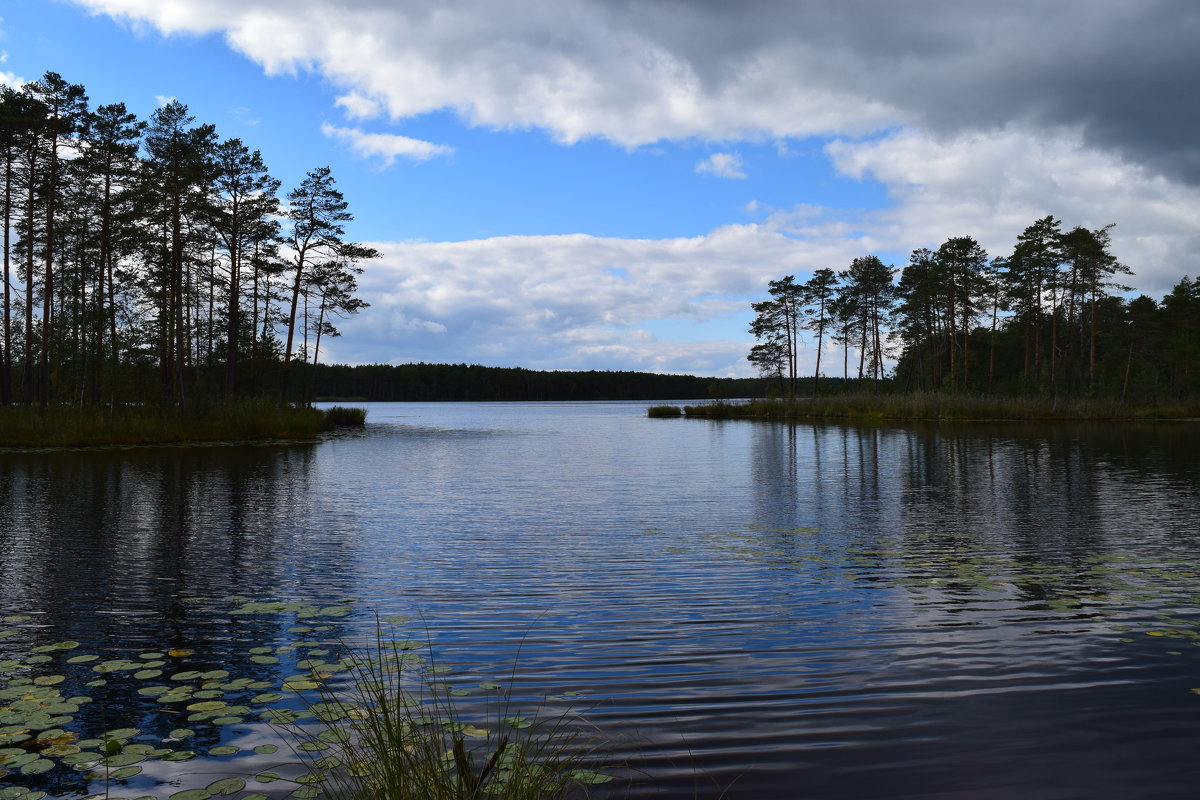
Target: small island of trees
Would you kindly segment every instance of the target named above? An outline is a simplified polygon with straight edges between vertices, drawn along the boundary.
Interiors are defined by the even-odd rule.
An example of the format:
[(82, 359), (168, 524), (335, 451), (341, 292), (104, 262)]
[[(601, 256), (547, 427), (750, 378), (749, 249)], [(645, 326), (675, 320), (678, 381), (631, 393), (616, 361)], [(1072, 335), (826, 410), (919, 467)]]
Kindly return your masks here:
[[(117, 410), (153, 407), (180, 411), (270, 397), (277, 408), (307, 397), (311, 388), (296, 380), (293, 360), (316, 362), (323, 338), (339, 335), (334, 323), (366, 305), (355, 296), (360, 263), (379, 253), (343, 238), (352, 215), (328, 167), (315, 168), (281, 200), (281, 182), (270, 175), (259, 152), (238, 139), (220, 140), (213, 125), (197, 123), (182, 102), (168, 102), (143, 122), (120, 102), (91, 108), (84, 88), (48, 71), (39, 81), (0, 89), (0, 141), (4, 278), (0, 348), (0, 404), (7, 406)], [(30, 415), (7, 416), (8, 426), (32, 426)]]
[[(1143, 295), (1129, 301), (1121, 278), (1132, 273), (1111, 254), (1111, 225), (1093, 230), (1078, 226), (1068, 230), (1052, 215), (1035, 221), (1020, 234), (1010, 255), (991, 258), (972, 236), (950, 237), (935, 250), (917, 249), (900, 271), (871, 255), (856, 258), (846, 270), (819, 269), (803, 284), (791, 275), (769, 282), (767, 299), (752, 305), (756, 315), (750, 329), (757, 340), (748, 357), (780, 398), (820, 397), (827, 373), (840, 374), (842, 387), (868, 394), (917, 395), (1023, 399), (1033, 402), (1105, 401), (1106, 410), (1116, 403), (1175, 404), (1172, 416), (1179, 416), (1180, 403), (1200, 394), (1200, 284), (1185, 276), (1160, 303)], [(801, 378), (796, 361), (806, 332), (815, 346), (816, 364), (811, 377)], [(840, 363), (828, 370), (831, 355)]]

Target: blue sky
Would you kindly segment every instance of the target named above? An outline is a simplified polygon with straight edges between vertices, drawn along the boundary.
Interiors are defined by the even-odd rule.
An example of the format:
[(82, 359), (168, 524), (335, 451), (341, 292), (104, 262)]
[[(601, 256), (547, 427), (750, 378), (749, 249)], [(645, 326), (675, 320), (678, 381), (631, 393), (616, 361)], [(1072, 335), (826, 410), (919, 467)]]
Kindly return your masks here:
[[(330, 346), (329, 359), (347, 362), (452, 361), (552, 369), (634, 369), (714, 375), (747, 375), (749, 305), (771, 278), (848, 264), (869, 252), (901, 267), (911, 249), (973, 234), (994, 255), (1005, 255), (1022, 228), (1046, 213), (1090, 228), (1116, 221), (1115, 249), (1137, 273), (1137, 288), (1158, 297), (1186, 272), (1200, 239), (1196, 155), (1154, 119), (1131, 129), (1121, 99), (1147, 107), (1146, 86), (1169, 88), (1196, 68), (1186, 34), (1197, 16), (1186, 4), (1153, 3), (1133, 19), (1122, 3), (1087, 3), (1092, 24), (1078, 27), (1072, 2), (1050, 14), (1033, 2), (967, 15), (949, 2), (933, 17), (879, 1), (839, 3), (606, 3), (590, 0), (521, 4), (295, 0), (6, 0), (0, 3), (0, 70), (12, 84), (52, 70), (85, 87), (94, 104), (122, 101), (145, 118), (167, 97), (179, 98), (202, 121), (261, 150), (270, 170), (290, 189), (313, 167), (329, 164), (356, 217), (349, 237), (375, 245), (385, 257), (367, 266), (362, 295), (371, 304)], [(1086, 66), (1102, 69), (1142, 35), (1163, 55), (1136, 80), (1094, 76), (1112, 88), (1102, 106), (1084, 103)], [(1056, 30), (1070, 23), (1076, 39), (1049, 47)]]

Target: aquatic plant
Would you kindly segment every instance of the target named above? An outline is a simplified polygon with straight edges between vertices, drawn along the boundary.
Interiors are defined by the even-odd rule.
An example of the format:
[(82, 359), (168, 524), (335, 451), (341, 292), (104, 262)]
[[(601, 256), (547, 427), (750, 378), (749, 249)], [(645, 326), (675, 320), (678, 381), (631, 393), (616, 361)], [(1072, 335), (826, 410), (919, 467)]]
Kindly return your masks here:
[(366, 420), (366, 409), (340, 406), (333, 406), (323, 410), (322, 429), (329, 430), (339, 427), (364, 427)]
[(681, 408), (677, 406), (667, 405), (650, 406), (647, 410), (648, 416), (654, 418), (679, 417), (684, 413)]
[[(320, 725), (280, 720), (300, 751), (327, 752), (315, 763), (320, 770), (311, 774), (311, 781), (323, 783), (326, 795), (347, 800), (418, 800), (466, 800), (470, 798), (561, 798), (587, 795), (587, 787), (610, 782), (612, 777), (589, 768), (597, 753), (580, 717), (570, 706), (574, 691), (546, 699), (531, 711), (517, 706), (507, 686), (486, 680), (470, 688), (446, 682), (439, 677), (452, 670), (420, 656), (429, 647), (422, 641), (391, 638), (378, 629), (373, 642), (350, 648), (352, 666), (341, 680), (319, 679), (320, 699), (310, 705)], [(484, 710), (478, 719), (465, 713), (462, 699), (482, 695)], [(568, 702), (565, 710), (552, 707), (554, 700)]]
[[(295, 641), (248, 647), (237, 662), (223, 661), (219, 668), (191, 648), (152, 650), (117, 658), (83, 651), (75, 640), (33, 645), (38, 628), (31, 614), (9, 614), (0, 621), (0, 796), (6, 800), (41, 800), (52, 789), (104, 787), (86, 800), (112, 797), (113, 789), (147, 788), (143, 768), (154, 761), (175, 764), (202, 758), (225, 775), (171, 793), (168, 800), (196, 800), (235, 795), (241, 800), (267, 800), (261, 792), (242, 794), (250, 784), (292, 784), (289, 796), (302, 800), (324, 795), (336, 798), (554, 798), (585, 794), (588, 787), (612, 779), (587, 768), (595, 756), (567, 694), (544, 699), (538, 709), (519, 709), (501, 683), (484, 682), (474, 691), (444, 683), (453, 668), (434, 664), (428, 642), (384, 637), (380, 628), (372, 645), (345, 646), (335, 623), (353, 613), (349, 600), (331, 605), (231, 597), (233, 617), (294, 617)], [(224, 732), (247, 732), (265, 723), (275, 729), (294, 757), (275, 768), (239, 774), (234, 764), (218, 765), (241, 751)], [(119, 726), (89, 731), (89, 721), (125, 717)], [(253, 755), (269, 756), (281, 751), (278, 744), (259, 744)], [(467, 720), (480, 699), (491, 716)], [(130, 698), (114, 709), (112, 697)], [(158, 796), (141, 792), (138, 800), (154, 800)]]
[(281, 407), (275, 402), (241, 401), (195, 406), (183, 411), (173, 407), (145, 406), (123, 406), (105, 409), (92, 407), (54, 406), (43, 408), (23, 406), (0, 408), (0, 447), (66, 447), (181, 443), (215, 441), (245, 441), (269, 439), (311, 439), (321, 431), (341, 425), (362, 425), (366, 413), (360, 409), (330, 409), (326, 412), (306, 407)]
[(923, 392), (902, 394), (841, 394), (794, 400), (755, 400), (744, 403), (716, 402), (682, 408), (687, 417), (714, 419), (766, 419), (770, 420), (831, 419), (858, 421), (1065, 421), (1168, 420), (1200, 417), (1200, 408), (1184, 405), (1148, 405), (1128, 404), (1112, 399), (1085, 399), (1023, 398)]

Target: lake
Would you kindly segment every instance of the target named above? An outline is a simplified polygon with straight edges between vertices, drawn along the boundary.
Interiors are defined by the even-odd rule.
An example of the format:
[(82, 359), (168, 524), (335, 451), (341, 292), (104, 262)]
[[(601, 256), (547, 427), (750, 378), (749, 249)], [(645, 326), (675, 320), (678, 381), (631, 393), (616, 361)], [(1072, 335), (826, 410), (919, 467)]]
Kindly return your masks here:
[[(370, 404), (367, 428), (314, 443), (0, 453), (0, 678), (28, 687), (41, 668), (28, 655), (96, 654), (98, 660), (62, 664), (62, 696), (89, 696), (63, 730), (136, 727), (145, 742), (160, 742), (184, 720), (177, 708), (136, 692), (123, 659), (246, 674), (265, 685), (286, 678), (295, 664), (245, 662), (255, 644), (288, 650), (289, 638), (353, 638), (394, 614), (409, 617), (405, 635), (429, 640), (455, 686), (501, 680), (520, 698), (564, 697), (595, 729), (622, 779), (599, 789), (621, 797), (877, 798), (1195, 798), (1200, 770), (1200, 435), (1195, 424), (858, 426), (646, 418), (646, 403)], [(194, 724), (197, 760), (154, 765), (112, 786), (112, 796), (170, 795), (202, 772), (254, 772), (265, 758), (252, 750), (274, 734), (250, 716)], [(0, 776), (0, 786), (24, 786), (72, 797), (103, 790), (79, 772), (57, 767), (41, 774)], [(310, 601), (318, 612), (231, 615), (248, 600)], [(203, 759), (213, 746), (240, 747), (234, 757)], [(46, 645), (65, 640), (80, 646), (60, 654)]]

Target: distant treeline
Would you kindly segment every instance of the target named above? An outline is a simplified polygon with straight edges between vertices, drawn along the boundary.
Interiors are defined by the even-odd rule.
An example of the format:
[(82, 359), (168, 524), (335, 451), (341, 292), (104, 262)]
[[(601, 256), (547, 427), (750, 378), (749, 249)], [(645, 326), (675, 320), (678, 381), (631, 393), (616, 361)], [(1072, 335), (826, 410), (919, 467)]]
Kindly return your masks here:
[(315, 365), (313, 381), (317, 398), (359, 398), (370, 401), (520, 401), (625, 400), (673, 400), (711, 398), (763, 398), (767, 383), (760, 378), (717, 378), (624, 371), (539, 371), (521, 368), (501, 368), (462, 364), (451, 365), (418, 363), (397, 365)]

